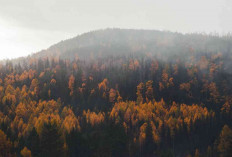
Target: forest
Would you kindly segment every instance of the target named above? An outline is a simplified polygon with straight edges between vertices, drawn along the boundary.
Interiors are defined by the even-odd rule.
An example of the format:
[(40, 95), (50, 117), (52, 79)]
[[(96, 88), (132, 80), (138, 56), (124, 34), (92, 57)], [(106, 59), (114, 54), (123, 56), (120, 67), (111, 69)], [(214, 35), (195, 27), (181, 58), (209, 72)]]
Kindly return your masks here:
[(59, 43), (47, 49), (27, 57), (10, 60), (1, 61), (0, 68), (0, 157), (125, 157), (230, 157), (232, 153), (232, 35), (225, 36), (198, 34), (183, 34), (167, 32), (136, 30), (107, 29), (88, 33)]

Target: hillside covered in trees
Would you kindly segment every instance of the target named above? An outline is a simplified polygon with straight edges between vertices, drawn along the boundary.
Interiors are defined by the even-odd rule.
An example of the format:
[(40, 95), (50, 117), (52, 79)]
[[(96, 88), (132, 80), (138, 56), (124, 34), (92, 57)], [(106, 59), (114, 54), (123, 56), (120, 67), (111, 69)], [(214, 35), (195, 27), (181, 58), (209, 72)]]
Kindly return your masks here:
[(229, 157), (232, 153), (232, 35), (223, 36), (198, 34), (185, 34), (147, 30), (134, 30), (106, 29), (87, 33), (68, 40), (63, 41), (47, 49), (27, 57), (13, 60), (3, 61), (0, 66), (0, 156), (7, 157), (21, 156), (26, 157), (64, 157), (68, 156), (125, 157), (179, 156), (188, 157), (192, 156), (199, 157)]

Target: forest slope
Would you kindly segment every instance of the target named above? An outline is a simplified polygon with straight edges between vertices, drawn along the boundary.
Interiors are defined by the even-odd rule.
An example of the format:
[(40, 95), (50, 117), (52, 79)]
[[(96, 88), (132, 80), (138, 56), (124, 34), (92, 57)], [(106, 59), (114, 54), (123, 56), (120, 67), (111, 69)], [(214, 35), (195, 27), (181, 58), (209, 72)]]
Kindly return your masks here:
[(64, 41), (52, 46), (48, 49), (25, 58), (7, 61), (0, 66), (0, 156), (40, 156), (114, 156), (118, 157), (127, 156), (192, 156), (230, 156), (232, 143), (232, 62), (232, 39), (231, 35), (219, 37), (215, 35), (191, 34), (184, 35), (179, 33), (139, 30), (106, 29), (87, 33), (74, 38)]

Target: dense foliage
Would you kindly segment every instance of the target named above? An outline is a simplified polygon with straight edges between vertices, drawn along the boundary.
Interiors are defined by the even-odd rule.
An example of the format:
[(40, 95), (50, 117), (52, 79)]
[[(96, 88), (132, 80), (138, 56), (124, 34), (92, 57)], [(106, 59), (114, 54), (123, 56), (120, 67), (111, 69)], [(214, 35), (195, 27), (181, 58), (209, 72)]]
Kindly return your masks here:
[[(90, 59), (85, 59), (81, 57), (66, 57), (43, 56), (37, 57), (31, 57), (15, 62), (7, 61), (0, 66), (0, 156), (71, 156), (178, 156), (227, 156), (231, 155), (232, 137), (232, 80), (232, 66), (231, 62), (232, 54), (231, 38), (197, 35), (176, 35), (167, 33), (163, 40), (156, 41), (161, 45), (153, 47), (152, 52), (140, 47), (142, 43), (127, 43), (137, 51), (118, 55), (94, 56)], [(169, 36), (173, 36), (172, 40), (178, 43), (177, 37), (191, 38), (192, 46), (180, 44), (183, 49), (174, 45), (170, 46)], [(205, 41), (217, 41), (215, 47), (201, 43)], [(192, 41), (193, 38), (206, 39), (197, 44), (200, 41)], [(176, 52), (171, 55), (163, 52), (165, 51)], [(195, 47), (203, 45), (205, 50)], [(227, 47), (219, 47), (223, 44)], [(101, 47), (103, 52), (107, 50)]]

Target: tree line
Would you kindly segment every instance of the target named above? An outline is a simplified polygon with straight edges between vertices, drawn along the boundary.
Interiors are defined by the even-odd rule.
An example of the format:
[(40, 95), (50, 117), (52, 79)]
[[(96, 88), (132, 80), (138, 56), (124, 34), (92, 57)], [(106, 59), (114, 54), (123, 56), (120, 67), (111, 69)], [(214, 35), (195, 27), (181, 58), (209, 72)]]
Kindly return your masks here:
[(135, 54), (120, 56), (113, 56), (94, 58), (90, 61), (76, 58), (72, 60), (49, 57), (37, 59), (32, 57), (29, 61), (13, 64), (10, 60), (0, 66), (0, 156), (22, 156), (26, 157), (33, 156), (37, 157), (42, 156), (141, 156), (206, 156), (210, 157), (219, 156), (230, 156), (232, 145), (231, 119), (232, 115), (232, 81), (231, 65), (229, 61), (230, 53), (197, 53), (191, 49), (184, 59), (178, 55), (164, 60), (159, 56), (147, 54)]

